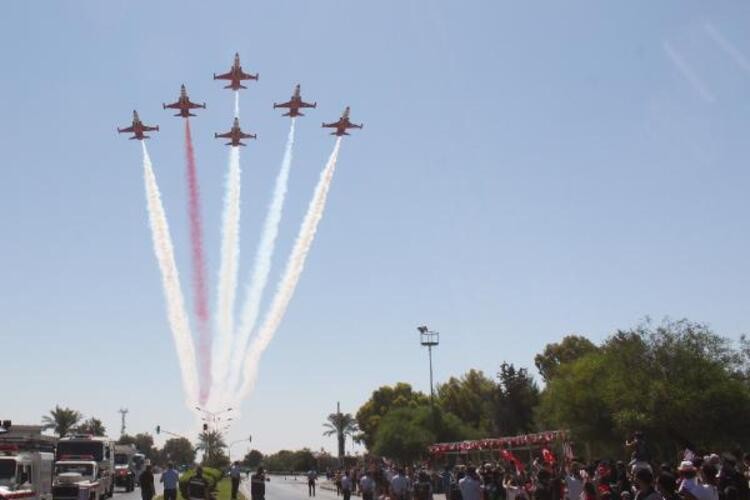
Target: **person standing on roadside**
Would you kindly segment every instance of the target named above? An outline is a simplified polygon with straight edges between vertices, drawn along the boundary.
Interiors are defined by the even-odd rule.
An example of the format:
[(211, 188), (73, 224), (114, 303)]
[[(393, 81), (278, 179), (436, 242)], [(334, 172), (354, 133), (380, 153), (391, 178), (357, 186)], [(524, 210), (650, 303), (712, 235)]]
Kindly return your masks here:
[(151, 500), (155, 496), (155, 492), (154, 477), (151, 464), (149, 463), (141, 474), (139, 479), (141, 491), (141, 495), (143, 500)]
[(257, 472), (251, 476), (251, 500), (264, 500), (265, 494), (265, 484), (266, 480), (263, 467), (258, 467)]
[(235, 461), (232, 466), (230, 470), (231, 488), (231, 499), (236, 500), (240, 483), (241, 478), (241, 474), (240, 465), (239, 461)]
[(188, 484), (188, 497), (192, 500), (207, 500), (209, 497), (209, 491), (208, 482), (203, 475), (203, 470), (201, 466), (197, 466), (194, 476), (189, 479)]
[(390, 483), (390, 495), (391, 500), (406, 500), (409, 489), (409, 482), (402, 468), (398, 468)]
[(362, 500), (373, 500), (374, 496), (375, 488), (375, 482), (367, 470), (364, 470), (359, 480), (359, 486), (362, 497)]
[(352, 481), (350, 477), (350, 470), (345, 470), (341, 478), (341, 488), (343, 500), (350, 500), (352, 491)]
[(314, 470), (310, 470), (307, 475), (308, 479), (308, 493), (309, 497), (316, 497), (316, 490), (317, 472)]
[(463, 500), (481, 500), (481, 485), (474, 466), (469, 466), (467, 469), (466, 476), (459, 481), (459, 488)]
[(174, 468), (174, 464), (169, 462), (167, 468), (161, 475), (160, 482), (163, 483), (163, 494), (164, 500), (177, 500), (177, 490), (179, 482), (179, 473)]

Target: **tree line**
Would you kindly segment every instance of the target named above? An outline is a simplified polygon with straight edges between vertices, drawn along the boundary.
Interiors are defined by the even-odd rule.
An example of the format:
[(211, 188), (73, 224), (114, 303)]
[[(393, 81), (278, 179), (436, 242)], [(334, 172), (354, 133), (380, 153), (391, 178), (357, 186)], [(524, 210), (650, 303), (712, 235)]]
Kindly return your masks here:
[(428, 396), (403, 383), (377, 388), (356, 413), (358, 432), (353, 437), (373, 453), (406, 462), (425, 457), (427, 446), (433, 443), (498, 436), (509, 436), (544, 430), (565, 429), (570, 431), (579, 451), (622, 456), (624, 437), (637, 430), (646, 433), (656, 455), (667, 457), (688, 446), (694, 449), (739, 449), (750, 444), (750, 343), (743, 337), (738, 343), (717, 335), (705, 325), (684, 320), (663, 322), (657, 325), (648, 320), (635, 328), (617, 331), (598, 344), (580, 335), (571, 335), (549, 344), (533, 359), (541, 385), (528, 370), (503, 361), (493, 377), (475, 369), (438, 385), (433, 405)]

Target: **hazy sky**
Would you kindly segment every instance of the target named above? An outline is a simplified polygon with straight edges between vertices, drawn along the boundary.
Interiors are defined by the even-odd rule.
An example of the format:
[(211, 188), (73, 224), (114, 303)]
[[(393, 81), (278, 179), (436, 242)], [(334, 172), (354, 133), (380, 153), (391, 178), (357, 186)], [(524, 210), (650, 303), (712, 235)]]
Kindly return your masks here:
[(289, 125), (270, 105), (288, 98), (296, 82), (318, 107), (298, 122), (298, 140), (271, 288), (287, 255), (319, 173), (334, 142), (319, 125), (336, 118), (346, 104), (366, 128), (345, 141), (324, 218), (289, 312), (261, 365), (257, 390), (245, 403), (231, 440), (250, 434), (261, 451), (303, 446), (335, 448), (335, 439), (321, 437), (323, 419), (340, 400), (344, 411), (354, 412), (376, 386), (404, 381), (428, 390), (427, 356), (419, 346), (416, 326), (425, 323), (443, 334), (434, 358), (437, 382), (475, 367), (493, 374), (503, 359), (527, 367), (545, 344), (573, 331), (599, 340), (646, 317), (690, 317), (733, 339), (750, 329), (749, 205), (750, 3), (735, 1), (538, 2), (409, 0), (146, 1), (128, 0), (50, 2), (4, 1), (0, 15), (1, 100), (0, 263), (0, 377), (4, 388), (0, 416), (32, 424), (58, 402), (102, 418), (116, 436), (120, 407), (128, 407), (130, 432), (149, 431), (156, 426), (188, 432), (194, 419), (186, 409), (145, 212), (140, 148), (115, 132), (137, 107), (145, 122), (162, 126), (149, 145), (169, 216), (186, 293), (190, 292), (182, 123), (160, 107), (176, 98), (180, 83), (209, 108), (193, 121), (213, 294), (218, 266), (219, 224), (228, 150), (212, 135), (231, 126), (232, 95), (210, 76), (228, 68), (235, 50), (241, 53), (245, 70), (262, 75), (241, 97), (243, 129), (260, 134), (243, 152), (242, 279), (247, 277)]

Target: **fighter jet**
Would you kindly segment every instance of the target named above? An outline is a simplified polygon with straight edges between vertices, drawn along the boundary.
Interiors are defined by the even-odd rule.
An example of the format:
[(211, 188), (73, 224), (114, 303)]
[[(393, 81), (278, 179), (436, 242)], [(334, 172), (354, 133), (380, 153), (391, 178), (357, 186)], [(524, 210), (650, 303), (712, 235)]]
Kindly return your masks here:
[(159, 126), (155, 126), (153, 127), (145, 125), (142, 123), (136, 111), (134, 109), (133, 113), (133, 117), (132, 126), (122, 129), (118, 127), (117, 129), (118, 133), (133, 133), (134, 135), (128, 139), (132, 140), (135, 139), (139, 140), (143, 140), (149, 138), (150, 136), (144, 134), (144, 132), (153, 131), (159, 131)]
[(242, 131), (239, 124), (239, 120), (236, 116), (234, 119), (233, 126), (229, 132), (222, 134), (215, 133), (215, 138), (227, 138), (231, 140), (225, 145), (230, 145), (235, 147), (240, 146), (247, 146), (240, 140), (249, 138), (253, 139), (257, 139), (257, 134), (247, 134)]
[(223, 88), (235, 90), (236, 91), (240, 89), (246, 89), (247, 87), (241, 84), (241, 81), (246, 80), (259, 80), (259, 74), (252, 75), (243, 72), (240, 63), (240, 58), (238, 53), (236, 52), (233, 65), (229, 72), (224, 74), (218, 75), (214, 74), (213, 76), (214, 80), (220, 79), (225, 80), (230, 80), (231, 83)]
[(362, 129), (364, 124), (353, 124), (349, 119), (350, 111), (350, 107), (347, 106), (344, 111), (341, 117), (338, 121), (329, 124), (323, 123), (321, 127), (328, 128), (336, 128), (336, 130), (330, 134), (332, 135), (341, 136), (346, 135), (350, 135), (346, 130), (354, 128)]
[(316, 108), (317, 104), (316, 102), (311, 104), (303, 102), (300, 95), (300, 84), (297, 84), (293, 95), (289, 101), (281, 104), (274, 103), (274, 109), (279, 108), (289, 108), (288, 112), (283, 114), (282, 116), (287, 116), (291, 117), (304, 116), (304, 114), (299, 111), (302, 108)]
[(171, 104), (163, 104), (163, 109), (177, 109), (180, 111), (173, 116), (180, 116), (187, 119), (190, 116), (197, 116), (194, 114), (190, 113), (190, 110), (198, 108), (206, 109), (206, 104), (197, 104), (189, 100), (184, 83), (181, 87), (180, 95), (177, 101)]

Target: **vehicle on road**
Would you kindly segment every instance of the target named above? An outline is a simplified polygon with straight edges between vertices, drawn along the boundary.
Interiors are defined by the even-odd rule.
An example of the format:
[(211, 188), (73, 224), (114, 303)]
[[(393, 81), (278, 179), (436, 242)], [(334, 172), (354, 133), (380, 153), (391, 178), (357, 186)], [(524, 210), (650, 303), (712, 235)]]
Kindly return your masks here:
[(37, 449), (24, 449), (23, 445), (15, 444), (5, 444), (0, 441), (0, 500), (22, 499), (27, 500), (52, 500), (52, 478), (54, 455), (51, 451), (41, 451)]
[(134, 445), (115, 445), (114, 472), (114, 476), (115, 486), (124, 487), (127, 492), (133, 491), (137, 483), (136, 463), (135, 458), (138, 453)]
[(61, 438), (57, 444), (56, 455), (56, 466), (64, 462), (93, 462), (97, 465), (95, 478), (101, 486), (104, 492), (101, 498), (112, 497), (114, 493), (115, 482), (114, 473), (114, 444), (110, 438), (83, 434), (80, 434)]
[(53, 500), (100, 500), (106, 498), (109, 493), (102, 478), (101, 472), (96, 461), (92, 460), (66, 460), (57, 461), (55, 465), (55, 473), (53, 487)]

